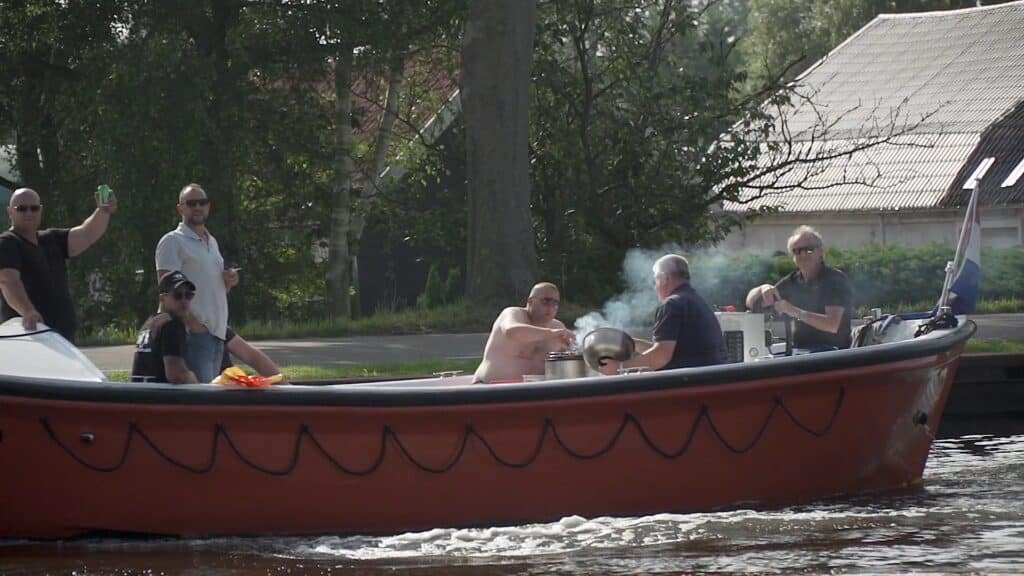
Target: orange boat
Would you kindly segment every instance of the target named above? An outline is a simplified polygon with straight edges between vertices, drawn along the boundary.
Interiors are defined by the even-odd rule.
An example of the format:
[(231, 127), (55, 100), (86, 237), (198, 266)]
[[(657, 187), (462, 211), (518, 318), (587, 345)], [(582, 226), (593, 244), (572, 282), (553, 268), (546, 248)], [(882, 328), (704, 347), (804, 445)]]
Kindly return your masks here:
[[(284, 386), (256, 391), (206, 385), (122, 384), (91, 378), (0, 375), (0, 537), (59, 538), (95, 531), (177, 535), (391, 533), (435, 527), (507, 524), (556, 519), (568, 515), (637, 515), (742, 506), (773, 507), (829, 497), (899, 488), (919, 482), (964, 345), (975, 329), (969, 320), (915, 337), (909, 320), (900, 336), (872, 346), (704, 368), (491, 386), (467, 384), (469, 376), (327, 386)], [(18, 337), (0, 342), (12, 354)]]

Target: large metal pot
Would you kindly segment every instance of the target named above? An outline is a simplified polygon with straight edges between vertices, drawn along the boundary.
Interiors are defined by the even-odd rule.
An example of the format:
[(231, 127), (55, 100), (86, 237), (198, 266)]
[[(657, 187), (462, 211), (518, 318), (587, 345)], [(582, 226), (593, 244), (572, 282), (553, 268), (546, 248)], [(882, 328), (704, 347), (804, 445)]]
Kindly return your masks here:
[(595, 329), (587, 334), (583, 340), (583, 356), (587, 365), (594, 370), (598, 370), (610, 360), (624, 362), (634, 356), (636, 347), (634, 339), (623, 331), (617, 329), (604, 327)]
[(596, 375), (596, 373), (588, 369), (581, 354), (573, 351), (565, 351), (563, 352), (552, 352), (548, 354), (545, 364), (545, 380), (567, 379), (572, 378), (578, 378)]

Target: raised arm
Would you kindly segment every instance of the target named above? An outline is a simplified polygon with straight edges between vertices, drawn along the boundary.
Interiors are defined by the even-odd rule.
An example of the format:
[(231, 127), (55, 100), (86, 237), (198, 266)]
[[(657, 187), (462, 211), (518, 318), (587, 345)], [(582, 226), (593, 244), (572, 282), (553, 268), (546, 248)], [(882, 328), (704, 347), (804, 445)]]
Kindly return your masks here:
[(36, 310), (27, 293), (21, 280), (20, 271), (14, 268), (2, 268), (0, 272), (0, 292), (8, 305), (21, 315), (24, 329), (31, 331), (36, 329), (37, 323), (42, 321), (41, 314)]
[(91, 247), (106, 231), (109, 225), (111, 217), (117, 210), (117, 199), (112, 193), (108, 205), (98, 205), (94, 212), (80, 225), (71, 229), (68, 238), (68, 251), (69, 257), (75, 257)]

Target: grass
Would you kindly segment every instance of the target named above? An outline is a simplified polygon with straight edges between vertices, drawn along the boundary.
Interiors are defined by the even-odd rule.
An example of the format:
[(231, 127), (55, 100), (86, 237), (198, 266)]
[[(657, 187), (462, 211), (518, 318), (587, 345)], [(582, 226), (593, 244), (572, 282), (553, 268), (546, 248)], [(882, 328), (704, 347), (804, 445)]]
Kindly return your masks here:
[(979, 340), (973, 339), (968, 341), (964, 352), (970, 354), (985, 353), (1024, 353), (1024, 341), (986, 340)]
[[(1019, 313), (1024, 311), (1024, 300), (1007, 298), (1005, 299), (982, 300), (977, 303), (976, 314)], [(921, 301), (910, 303), (901, 303), (894, 305), (881, 305), (882, 313), (924, 311), (931, 310), (937, 304), (934, 300)], [(871, 307), (861, 306), (856, 309), (854, 318), (862, 317), (871, 315)]]
[[(281, 369), (290, 381), (336, 380), (354, 378), (404, 377), (415, 376), (429, 376), (435, 373), (445, 371), (460, 371), (470, 375), (477, 367), (480, 360), (470, 360), (448, 361), (437, 360), (409, 363), (370, 365), (324, 366), (298, 365), (286, 366)], [(129, 371), (112, 371), (107, 373), (109, 380), (117, 382), (127, 382), (130, 375)]]

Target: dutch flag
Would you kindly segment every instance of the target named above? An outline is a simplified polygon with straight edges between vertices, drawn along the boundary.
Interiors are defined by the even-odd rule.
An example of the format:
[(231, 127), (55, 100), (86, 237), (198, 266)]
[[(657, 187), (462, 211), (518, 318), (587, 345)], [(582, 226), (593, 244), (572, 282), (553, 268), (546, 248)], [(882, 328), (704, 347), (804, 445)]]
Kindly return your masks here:
[(958, 244), (954, 261), (955, 275), (949, 287), (948, 305), (952, 308), (952, 312), (957, 315), (974, 313), (980, 290), (980, 262), (981, 240), (980, 212), (977, 207), (977, 200), (980, 186), (976, 184), (971, 195)]

